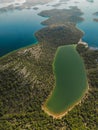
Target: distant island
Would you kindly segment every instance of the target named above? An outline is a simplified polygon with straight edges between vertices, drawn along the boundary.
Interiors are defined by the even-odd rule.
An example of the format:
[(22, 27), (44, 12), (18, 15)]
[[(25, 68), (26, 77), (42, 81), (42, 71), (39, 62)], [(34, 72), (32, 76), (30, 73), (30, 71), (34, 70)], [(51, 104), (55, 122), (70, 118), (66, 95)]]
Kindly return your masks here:
[(94, 2), (94, 0), (86, 0), (89, 2)]
[(0, 12), (4, 12), (10, 10), (19, 9), (17, 10), (26, 9), (32, 8), (31, 7), (36, 5), (39, 4), (45, 4), (52, 1), (53, 0), (18, 0), (20, 1), (14, 0), (3, 0), (5, 1), (1, 0), (0, 3)]
[[(92, 19), (96, 22), (98, 22), (98, 18), (96, 18)], [(93, 13), (93, 15), (98, 16), (98, 12), (94, 12), (96, 13)]]
[(96, 22), (98, 22), (98, 18), (96, 18), (92, 19)]
[(96, 13), (93, 13), (93, 15), (98, 16), (98, 12), (94, 12)]

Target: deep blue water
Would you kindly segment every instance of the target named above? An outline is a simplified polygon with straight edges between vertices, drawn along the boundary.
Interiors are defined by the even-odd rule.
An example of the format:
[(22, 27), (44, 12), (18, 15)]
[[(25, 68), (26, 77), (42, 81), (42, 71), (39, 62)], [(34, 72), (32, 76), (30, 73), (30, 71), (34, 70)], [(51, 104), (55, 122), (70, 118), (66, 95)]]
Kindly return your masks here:
[(88, 21), (85, 20), (77, 25), (79, 29), (80, 28), (84, 33), (84, 36), (82, 38), (83, 41), (87, 42), (90, 47), (93, 47), (98, 48), (98, 22), (94, 22), (93, 19), (91, 20), (86, 20)]
[(98, 49), (98, 22), (94, 22), (93, 19), (94, 18), (98, 18), (98, 16), (94, 16), (93, 13), (98, 12), (98, 1), (96, 0), (92, 3), (85, 0), (77, 1), (79, 0), (70, 0), (66, 2), (62, 5), (62, 4), (58, 7), (54, 7), (51, 5), (55, 4), (54, 5), (60, 0), (55, 0), (54, 2), (50, 4), (51, 6), (43, 5), (38, 5), (38, 10), (30, 9), (26, 9), (19, 11), (20, 10), (9, 11), (4, 13), (0, 13), (0, 56), (2, 56), (14, 50), (33, 44), (37, 42), (37, 40), (34, 35), (34, 33), (44, 27), (41, 23), (43, 21), (47, 19), (36, 14), (44, 10), (56, 8), (65, 9), (68, 7), (72, 6), (76, 6), (84, 13), (83, 18), (86, 19), (82, 22), (77, 24), (77, 27), (83, 31), (85, 33), (82, 39), (83, 41), (87, 42), (90, 47), (97, 47)]
[[(79, 28), (84, 32), (84, 36), (82, 38), (83, 41), (87, 42), (90, 47), (98, 48), (98, 22), (96, 22), (95, 23), (94, 18), (97, 18), (98, 20), (98, 16), (93, 14), (96, 12), (98, 12), (98, 0), (93, 0), (93, 2), (90, 2), (86, 0), (81, 0), (80, 3), (77, 4), (77, 7), (84, 13), (82, 17), (84, 18), (84, 21), (78, 24), (77, 23), (78, 28)], [(77, 1), (79, 0), (75, 0)]]
[(93, 19), (96, 18), (98, 19), (98, 14), (97, 16), (92, 14), (96, 13), (94, 12), (98, 12), (98, 0), (94, 0), (91, 2), (88, 0), (70, 0), (66, 2), (62, 5), (61, 4), (61, 9), (64, 8), (70, 8), (71, 6), (79, 8), (83, 13), (82, 17), (84, 18), (84, 21), (80, 23), (77, 24), (77, 27), (84, 32), (84, 36), (82, 38), (83, 41), (89, 43), (87, 44), (91, 47), (95, 47), (98, 48), (98, 22), (94, 22)]
[(31, 10), (32, 9), (30, 10), (24, 10), (20, 11), (16, 10), (12, 12), (8, 12), (1, 14), (0, 15), (0, 56), (5, 55), (3, 54), (7, 54), (7, 53), (20, 48), (37, 42), (37, 40), (34, 35), (35, 32), (44, 27), (42, 26), (44, 25), (39, 24), (42, 23), (40, 22), (46, 19), (42, 17), (37, 15), (38, 14)]

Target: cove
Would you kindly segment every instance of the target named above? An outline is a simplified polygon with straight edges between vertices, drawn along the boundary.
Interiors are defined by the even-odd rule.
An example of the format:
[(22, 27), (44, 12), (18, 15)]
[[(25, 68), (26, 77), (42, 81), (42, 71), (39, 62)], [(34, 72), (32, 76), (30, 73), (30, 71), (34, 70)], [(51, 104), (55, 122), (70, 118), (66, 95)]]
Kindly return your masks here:
[(56, 83), (56, 85), (52, 92), (46, 101), (43, 107), (44, 110), (49, 114), (56, 118), (60, 117), (61, 116), (68, 111), (75, 105), (79, 102), (84, 95), (86, 91), (88, 88), (88, 86), (86, 74), (83, 60), (82, 59), (76, 50), (76, 46), (74, 45), (67, 45), (65, 46), (59, 47), (57, 50), (53, 65), (53, 69), (55, 77)]

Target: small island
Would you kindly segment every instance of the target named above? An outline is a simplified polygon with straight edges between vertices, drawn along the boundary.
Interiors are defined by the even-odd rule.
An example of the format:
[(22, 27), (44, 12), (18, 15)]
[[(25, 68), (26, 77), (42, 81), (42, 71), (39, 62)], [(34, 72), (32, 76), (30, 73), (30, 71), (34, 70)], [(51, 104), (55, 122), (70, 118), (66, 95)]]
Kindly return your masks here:
[(7, 1), (9, 0), (2, 0), (4, 1), (1, 0), (0, 3), (0, 12), (4, 12), (13, 10), (17, 9), (15, 10), (29, 9), (32, 7), (33, 7), (35, 8), (33, 9), (38, 9), (35, 7), (34, 6), (38, 5), (38, 4), (42, 5), (40, 4), (45, 4), (50, 2), (53, 0), (19, 0), (15, 1), (11, 0)]
[(98, 16), (98, 12), (94, 12), (96, 13), (93, 13), (93, 15)]
[(96, 18), (92, 19), (96, 22), (98, 22), (98, 18)]

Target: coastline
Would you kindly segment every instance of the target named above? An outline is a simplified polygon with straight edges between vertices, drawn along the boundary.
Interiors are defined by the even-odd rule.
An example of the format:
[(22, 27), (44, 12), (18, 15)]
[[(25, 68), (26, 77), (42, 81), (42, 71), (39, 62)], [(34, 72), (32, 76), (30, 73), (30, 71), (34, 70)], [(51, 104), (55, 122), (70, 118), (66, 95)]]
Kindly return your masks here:
[[(17, 52), (18, 50), (21, 50), (21, 49), (27, 48), (33, 45), (39, 43), (38, 39), (35, 43), (32, 43), (28, 45), (19, 48), (21, 48), (16, 49), (4, 54), (4, 55), (0, 56), (0, 59), (8, 55), (13, 53), (13, 52)], [(46, 17), (41, 14), (40, 14), (41, 12), (44, 12), (42, 11), (40, 12), (40, 13), (37, 14), (42, 17), (48, 18), (45, 20), (44, 21), (41, 21), (41, 23), (40, 24), (43, 25), (43, 28), (41, 28), (42, 29), (49, 26), (49, 25), (46, 25), (42, 23), (51, 17), (50, 16), (46, 16)], [(39, 30), (37, 30), (37, 32), (34, 33), (34, 37), (37, 39), (36, 37), (36, 33), (40, 31), (40, 29)], [(76, 25), (74, 26), (83, 33), (83, 31), (79, 29)], [(49, 3), (54, 2), (55, 0), (52, 1), (50, 0), (49, 0), (50, 2)], [(59, 1), (59, 0), (56, 0)], [(59, 9), (58, 9), (59, 10)], [(44, 10), (45, 11), (45, 10)]]
[(10, 55), (18, 51), (20, 51), (24, 49), (27, 49), (39, 43), (38, 41), (36, 42), (31, 44), (20, 48), (12, 51), (4, 55), (0, 56), (0, 60), (1, 59)]

